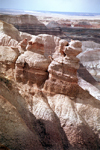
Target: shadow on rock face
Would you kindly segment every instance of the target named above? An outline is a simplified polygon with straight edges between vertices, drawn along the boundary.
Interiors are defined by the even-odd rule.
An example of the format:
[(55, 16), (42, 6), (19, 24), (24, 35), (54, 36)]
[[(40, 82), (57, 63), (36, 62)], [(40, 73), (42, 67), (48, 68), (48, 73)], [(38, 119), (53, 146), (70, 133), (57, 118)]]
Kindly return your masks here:
[[(40, 136), (40, 141), (42, 145), (45, 149), (49, 149), (53, 150), (51, 149), (57, 150), (55, 149), (62, 150), (60, 149), (67, 150), (70, 144), (69, 143), (65, 133), (62, 127), (59, 126), (59, 130), (58, 137), (56, 131), (53, 131), (52, 128), (55, 126), (53, 122), (48, 121), (40, 119), (38, 120), (37, 121), (37, 122), (39, 126), (36, 127), (38, 132), (39, 138)], [(46, 128), (51, 128), (51, 131), (51, 132), (46, 131), (49, 130)]]
[(1, 144), (0, 145), (0, 150), (11, 150), (9, 149), (5, 146)]
[(96, 82), (96, 81), (92, 76), (86, 69), (83, 65), (84, 64), (80, 63), (80, 68), (78, 69), (78, 73), (80, 77), (81, 77), (88, 82), (94, 85)]
[[(14, 149), (26, 150), (28, 149), (33, 150), (31, 149), (38, 150), (36, 149), (44, 150), (42, 149), (51, 150), (56, 150), (67, 149), (69, 145), (68, 142), (67, 138), (60, 124), (59, 118), (56, 117), (57, 122), (55, 127), (55, 122), (54, 122), (47, 120), (42, 119), (38, 119), (28, 110), (27, 105), (24, 98), (20, 95), (17, 88), (9, 81), (10, 87), (10, 89), (8, 85), (2, 81), (4, 80), (0, 81), (0, 89), (0, 94), (2, 101), (3, 104), (0, 107), (0, 111), (1, 111), (1, 107), (3, 107), (4, 109), (4, 112), (0, 112), (4, 115), (0, 117), (2, 119), (1, 124), (2, 125), (3, 123), (3, 127), (0, 127), (0, 129), (5, 129), (5, 133), (3, 130), (1, 131), (0, 132), (2, 132), (0, 142), (12, 150)], [(9, 115), (5, 115), (5, 111), (6, 111), (8, 114)], [(7, 107), (6, 110), (5, 110), (5, 105)], [(6, 120), (6, 117), (10, 119)], [(55, 132), (55, 130), (57, 126), (57, 130)], [(4, 106), (4, 102), (3, 101), (5, 101), (5, 104)], [(10, 113), (12, 114), (10, 116), (9, 112)], [(5, 134), (7, 131), (7, 135)], [(15, 116), (14, 118), (12, 117)], [(11, 120), (12, 118), (12, 122)], [(9, 129), (9, 133), (8, 131)]]

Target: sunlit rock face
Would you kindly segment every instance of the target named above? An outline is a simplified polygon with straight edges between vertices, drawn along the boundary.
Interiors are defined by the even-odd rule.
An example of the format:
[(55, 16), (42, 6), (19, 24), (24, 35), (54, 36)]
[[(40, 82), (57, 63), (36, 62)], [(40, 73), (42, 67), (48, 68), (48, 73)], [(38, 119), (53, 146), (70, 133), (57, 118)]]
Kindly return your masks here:
[(19, 56), (16, 62), (16, 72), (15, 76), (17, 81), (21, 81), (25, 83), (28, 82), (31, 84), (35, 84), (40, 85), (46, 80), (48, 76), (47, 69), (49, 64), (49, 60), (46, 59), (43, 54), (44, 54), (44, 46), (41, 40), (39, 42), (38, 36), (37, 38), (38, 40), (35, 39), (35, 41), (31, 42), (28, 43), (27, 47), (27, 51), (23, 54)]
[(72, 41), (69, 43), (64, 41), (60, 41), (60, 43), (58, 47), (56, 47), (56, 51), (53, 56), (52, 59), (53, 59), (48, 68), (49, 76), (49, 80), (46, 81), (44, 86), (44, 90), (48, 92), (53, 94), (58, 93), (68, 95), (73, 97), (77, 95), (78, 91), (78, 87), (79, 89), (77, 82), (78, 81), (77, 76), (77, 70), (79, 67), (79, 60), (75, 57), (82, 51), (81, 48), (81, 42), (77, 41)]
[(5, 46), (0, 46), (0, 74), (5, 75), (10, 77), (14, 77), (14, 73), (13, 69), (15, 68), (15, 63), (19, 55), (19, 52), (17, 48)]
[(19, 32), (13, 25), (5, 23), (6, 22), (0, 21), (0, 45), (5, 46), (17, 46), (18, 45), (18, 41), (20, 41), (20, 37)]

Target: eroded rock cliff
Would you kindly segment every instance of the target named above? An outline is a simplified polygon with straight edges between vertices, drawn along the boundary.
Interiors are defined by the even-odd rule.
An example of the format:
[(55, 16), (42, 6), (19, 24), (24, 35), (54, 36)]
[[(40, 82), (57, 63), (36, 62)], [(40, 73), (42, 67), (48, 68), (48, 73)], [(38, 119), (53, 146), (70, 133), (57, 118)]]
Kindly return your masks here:
[(26, 15), (0, 15), (0, 20), (4, 21), (10, 24), (13, 24), (19, 31), (26, 32), (33, 35), (44, 34), (59, 35), (63, 34), (62, 33), (62, 32), (61, 28), (56, 28), (48, 29), (44, 24), (39, 21), (38, 20), (35, 16), (31, 15), (24, 14)]
[[(82, 44), (80, 41), (74, 41), (68, 42), (59, 38), (55, 36), (47, 35), (40, 35), (36, 36), (26, 35), (29, 39), (22, 39), (25, 35), (21, 33), (20, 38), (23, 41), (19, 40), (17, 45), (12, 47), (3, 43), (3, 46), (0, 46), (0, 112), (0, 144), (5, 146), (12, 150), (14, 149), (19, 150), (38, 150), (81, 150), (100, 150), (100, 102), (90, 95), (88, 91), (84, 90), (78, 85), (77, 70), (79, 67), (79, 59), (75, 57), (81, 52), (81, 48)], [(10, 34), (10, 38), (13, 39), (13, 38)]]

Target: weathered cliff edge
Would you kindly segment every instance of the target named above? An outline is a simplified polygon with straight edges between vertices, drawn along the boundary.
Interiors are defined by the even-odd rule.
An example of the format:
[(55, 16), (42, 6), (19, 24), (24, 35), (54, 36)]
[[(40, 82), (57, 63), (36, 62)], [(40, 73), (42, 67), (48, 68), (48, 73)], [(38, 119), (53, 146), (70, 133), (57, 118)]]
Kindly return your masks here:
[(26, 14), (24, 15), (0, 15), (0, 20), (4, 21), (10, 24), (13, 24), (19, 31), (28, 33), (33, 35), (44, 34), (58, 35), (62, 35), (63, 34), (61, 28), (57, 27), (57, 28), (48, 29), (44, 24), (39, 21), (38, 20), (35, 16)]
[[(100, 150), (100, 102), (91, 96), (88, 91), (85, 91), (78, 86), (77, 71), (79, 64), (79, 60), (75, 57), (82, 51), (81, 47), (82, 45), (80, 41), (71, 41), (69, 44), (66, 40), (62, 40), (56, 36), (44, 35), (33, 36), (16, 32), (19, 36), (17, 41), (17, 37), (13, 37), (6, 32), (4, 26), (8, 29), (9, 24), (1, 23), (2, 29), (2, 34), (0, 30), (0, 46), (0, 112), (0, 144), (5, 146), (12, 150), (14, 149), (19, 150), (38, 150), (81, 150)], [(17, 30), (14, 28), (10, 28), (10, 31)], [(21, 41), (22, 37), (26, 37), (28, 38)]]

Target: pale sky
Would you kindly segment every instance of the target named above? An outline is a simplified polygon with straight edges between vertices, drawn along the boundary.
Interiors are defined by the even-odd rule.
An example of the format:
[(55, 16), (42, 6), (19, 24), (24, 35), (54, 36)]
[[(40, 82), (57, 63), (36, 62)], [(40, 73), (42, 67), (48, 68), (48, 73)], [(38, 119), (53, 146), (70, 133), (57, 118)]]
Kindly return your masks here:
[(28, 11), (35, 10), (52, 11), (71, 12), (85, 12), (96, 13), (100, 13), (100, 0), (0, 0), (0, 8), (5, 8), (9, 9), (30, 10)]

